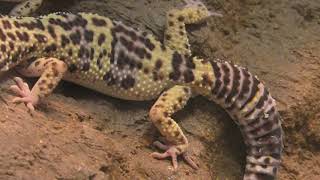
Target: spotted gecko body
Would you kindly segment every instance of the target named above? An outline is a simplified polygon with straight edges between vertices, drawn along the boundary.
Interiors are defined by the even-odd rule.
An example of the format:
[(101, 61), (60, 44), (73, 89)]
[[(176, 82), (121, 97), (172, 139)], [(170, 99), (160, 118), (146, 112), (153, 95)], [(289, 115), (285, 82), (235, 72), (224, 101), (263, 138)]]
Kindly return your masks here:
[(198, 166), (190, 158), (187, 153), (188, 141), (178, 124), (171, 118), (172, 114), (183, 108), (191, 96), (201, 95), (221, 105), (239, 125), (248, 149), (247, 161), (244, 179), (275, 179), (280, 162), (283, 145), (281, 119), (276, 107), (275, 101), (262, 83), (246, 69), (228, 62), (207, 61), (191, 55), (185, 24), (197, 23), (212, 15), (201, 2), (187, 0), (188, 5), (180, 9), (173, 9), (167, 13), (166, 31), (164, 43), (159, 42), (151, 35), (105, 17), (94, 14), (86, 13), (71, 14), (67, 13), (56, 13), (37, 18), (4, 16), (0, 16), (0, 71), (6, 71), (15, 67), (21, 74), (31, 77), (41, 76), (31, 90), (20, 78), (15, 78), (17, 85), (10, 87), (19, 97), (15, 98), (13, 102), (23, 102), (32, 110), (40, 99), (50, 94), (57, 85), (61, 79), (73, 82), (111, 96), (129, 100), (143, 100), (158, 99), (150, 111), (150, 119), (170, 144), (166, 145), (156, 141), (154, 144), (165, 151), (165, 153), (152, 153), (153, 157), (160, 159), (170, 156), (176, 169), (177, 167), (176, 155), (182, 155), (192, 167)]

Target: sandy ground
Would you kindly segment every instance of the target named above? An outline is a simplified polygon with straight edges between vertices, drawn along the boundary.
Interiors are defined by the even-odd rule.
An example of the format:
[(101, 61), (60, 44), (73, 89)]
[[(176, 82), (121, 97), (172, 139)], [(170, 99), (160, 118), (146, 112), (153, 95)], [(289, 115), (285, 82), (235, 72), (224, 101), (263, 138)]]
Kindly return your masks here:
[[(15, 72), (1, 73), (0, 94), (0, 179), (90, 179), (95, 180), (106, 179), (241, 179), (244, 170), (245, 158), (245, 148), (238, 128), (220, 107), (200, 97), (192, 99), (185, 109), (175, 115), (191, 142), (190, 149), (201, 169), (197, 171), (193, 170), (181, 160), (178, 172), (173, 171), (169, 160), (159, 161), (151, 158), (149, 153), (158, 150), (150, 144), (159, 138), (159, 134), (148, 118), (148, 111), (153, 102), (132, 102), (112, 98), (66, 82), (61, 83), (54, 93), (41, 104), (36, 113), (30, 115), (24, 105), (15, 105), (9, 102), (13, 97), (7, 91)], [(285, 150), (282, 165), (279, 174), (279, 179), (320, 179), (320, 34), (320, 2), (316, 0), (238, 0), (232, 1), (224, 0), (208, 1), (208, 6), (224, 14), (224, 18), (210, 18), (206, 24), (189, 27), (189, 35), (193, 51), (197, 55), (209, 59), (219, 58), (228, 60), (247, 67), (259, 77), (267, 85), (278, 102), (279, 109), (284, 120), (283, 125), (285, 133)], [(180, 5), (179, 1), (130, 0), (126, 1), (112, 0), (51, 1), (47, 0), (38, 14), (59, 11), (80, 12), (78, 11), (94, 12), (116, 19), (149, 32), (162, 39), (164, 27), (165, 13), (168, 9)], [(13, 4), (0, 3), (0, 12), (6, 13)], [(30, 84), (35, 82), (31, 79)]]

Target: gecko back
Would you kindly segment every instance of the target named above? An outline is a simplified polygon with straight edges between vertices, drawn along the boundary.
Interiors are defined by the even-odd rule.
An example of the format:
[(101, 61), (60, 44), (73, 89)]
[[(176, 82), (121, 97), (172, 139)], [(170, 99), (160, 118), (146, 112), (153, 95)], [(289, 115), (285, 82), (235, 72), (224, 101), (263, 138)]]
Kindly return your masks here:
[(0, 70), (7, 70), (19, 64), (22, 74), (31, 77), (40, 75), (36, 73), (29, 73), (28, 69), (34, 69), (38, 66), (45, 65), (37, 59), (47, 57), (54, 57), (66, 63), (68, 70), (63, 79), (70, 81), (115, 97), (133, 100), (143, 100), (155, 98), (169, 83), (165, 70), (157, 71), (159, 66), (169, 66), (166, 60), (171, 58), (172, 51), (166, 48), (152, 36), (127, 26), (118, 21), (112, 21), (108, 18), (94, 14), (82, 13), (75, 14), (63, 13), (56, 13), (45, 16), (36, 18), (28, 17), (16, 17), (2, 16), (1, 19), (3, 25), (0, 29), (0, 38), (2, 42), (0, 46), (1, 53), (0, 60)]

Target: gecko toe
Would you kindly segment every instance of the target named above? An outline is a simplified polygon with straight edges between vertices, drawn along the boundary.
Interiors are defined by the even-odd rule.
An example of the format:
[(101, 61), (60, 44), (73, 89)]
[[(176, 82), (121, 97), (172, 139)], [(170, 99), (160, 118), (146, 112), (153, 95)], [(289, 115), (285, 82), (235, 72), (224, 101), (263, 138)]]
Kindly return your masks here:
[(188, 165), (192, 167), (192, 168), (196, 170), (199, 169), (199, 166), (195, 163), (193, 159), (189, 154), (189, 153), (186, 152), (182, 154), (183, 158)]
[(25, 103), (25, 104), (29, 110), (34, 111), (34, 104), (35, 106), (38, 102), (38, 98), (33, 96), (31, 91), (29, 88), (28, 84), (24, 82), (21, 78), (17, 77), (15, 77), (14, 80), (16, 84), (17, 85), (12, 85), (10, 88), (11, 91), (17, 95), (19, 97), (15, 97), (12, 101), (14, 103)]
[(158, 159), (164, 159), (168, 157), (171, 157), (172, 163), (174, 170), (177, 170), (178, 166), (177, 157), (178, 154), (179, 156), (179, 153), (177, 149), (173, 146), (174, 147), (170, 147), (166, 152), (162, 153), (155, 152), (151, 154), (152, 157)]
[(185, 162), (194, 169), (198, 169), (199, 168), (198, 166), (190, 156), (187, 151), (182, 153), (178, 150), (177, 146), (173, 145), (166, 145), (158, 141), (156, 141), (152, 144), (155, 146), (160, 149), (165, 151), (166, 152), (162, 153), (155, 152), (151, 154), (152, 157), (158, 159), (164, 159), (170, 157), (171, 157), (171, 159), (174, 170), (177, 170), (178, 166), (177, 156), (181, 155)]
[(23, 96), (24, 94), (24, 92), (16, 85), (12, 85), (11, 87), (10, 85), (10, 89), (9, 87), (10, 91), (11, 91), (16, 95)]
[(31, 103), (27, 103), (27, 107), (30, 111), (34, 112), (32, 111), (35, 111), (35, 108), (33, 104)]
[(31, 97), (27, 96), (29, 97), (24, 97), (20, 98), (22, 97), (17, 97), (12, 100), (13, 103), (25, 103), (25, 104), (30, 111), (34, 111), (35, 110), (34, 105), (34, 104), (38, 104), (36, 103), (37, 99), (36, 101), (33, 97)]

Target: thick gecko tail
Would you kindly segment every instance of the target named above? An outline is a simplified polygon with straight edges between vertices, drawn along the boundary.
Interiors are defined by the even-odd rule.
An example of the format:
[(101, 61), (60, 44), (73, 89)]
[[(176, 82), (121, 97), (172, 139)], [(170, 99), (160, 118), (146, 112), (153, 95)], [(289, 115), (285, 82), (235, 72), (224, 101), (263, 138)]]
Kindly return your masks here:
[[(278, 170), (281, 163), (281, 159), (283, 148), (283, 132), (281, 124), (282, 121), (279, 113), (276, 109), (274, 104), (270, 101), (269, 106), (265, 106), (266, 108), (257, 116), (253, 119), (248, 119), (245, 121), (241, 121), (240, 128), (243, 135), (243, 138), (247, 147), (247, 153), (244, 180), (271, 180), (276, 179)], [(274, 100), (269, 95), (269, 100)]]
[[(267, 88), (260, 82), (258, 78), (248, 71), (247, 69), (240, 67), (228, 62), (221, 62), (212, 61), (211, 64), (215, 81), (211, 87), (212, 99), (226, 109), (226, 110), (239, 126), (243, 136), (243, 138), (247, 147), (247, 164), (246, 164), (244, 180), (258, 180), (275, 179), (281, 162), (281, 156), (283, 148), (283, 131), (281, 125), (281, 117), (276, 107), (276, 102), (272, 97)], [(204, 80), (208, 81), (208, 77), (204, 78)]]

